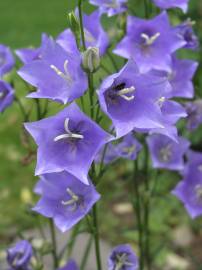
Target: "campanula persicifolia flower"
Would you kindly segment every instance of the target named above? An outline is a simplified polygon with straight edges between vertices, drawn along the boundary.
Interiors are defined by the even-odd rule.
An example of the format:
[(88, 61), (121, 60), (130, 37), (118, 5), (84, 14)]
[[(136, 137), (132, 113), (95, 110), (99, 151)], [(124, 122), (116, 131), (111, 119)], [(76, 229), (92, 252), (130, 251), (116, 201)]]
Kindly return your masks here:
[(168, 16), (166, 12), (162, 12), (161, 14), (149, 20), (145, 20), (140, 18), (129, 16), (127, 23), (127, 31), (126, 35), (117, 46), (113, 52), (125, 58), (129, 59), (131, 58), (135, 60), (141, 72), (146, 72), (151, 69), (164, 70), (170, 70), (171, 58), (171, 54), (175, 52), (178, 49), (184, 46), (185, 42), (174, 33), (172, 28), (169, 22)]
[(136, 255), (133, 251), (130, 245), (126, 244), (124, 245), (120, 245), (114, 248), (111, 253), (108, 260), (108, 270), (137, 270), (139, 266), (138, 261), (138, 259)]
[(64, 170), (74, 175), (84, 183), (88, 183), (87, 175), (90, 167), (96, 155), (102, 147), (111, 137), (94, 122), (83, 113), (75, 103), (73, 103), (54, 116), (35, 122), (25, 124), (25, 127), (35, 140), (38, 146), (37, 158), (36, 175), (54, 172), (60, 172)]
[(70, 261), (64, 266), (58, 269), (59, 270), (79, 270), (79, 269), (75, 261), (71, 259), (72, 260), (68, 260)]
[(184, 13), (185, 12), (187, 11), (188, 7), (189, 0), (153, 0), (153, 1), (156, 5), (157, 6), (161, 8), (162, 9), (177, 8), (175, 7), (182, 9)]
[(198, 128), (201, 123), (202, 125), (202, 100), (200, 99), (196, 100), (192, 102), (189, 102), (185, 104), (185, 107), (188, 115), (187, 120), (187, 128), (190, 130), (194, 130)]
[(0, 78), (5, 74), (9, 72), (13, 67), (15, 63), (15, 61), (11, 51), (10, 48), (2, 44), (0, 44)]
[(97, 192), (92, 184), (86, 185), (84, 184), (72, 175), (66, 172), (59, 173), (52, 173), (41, 176), (39, 187), (40, 185), (40, 189), (37, 193), (41, 195), (41, 198), (33, 209), (35, 211), (46, 217), (53, 219), (56, 226), (63, 232), (67, 231), (71, 228), (83, 218), (91, 209), (94, 204), (99, 200), (100, 196)]
[(46, 45), (42, 48), (39, 60), (32, 61), (28, 63), (18, 71), (18, 74), (26, 81), (32, 85), (37, 88), (37, 91), (29, 94), (28, 97), (33, 98), (46, 98), (61, 102), (65, 104), (72, 101), (77, 98), (83, 95), (87, 88), (87, 79), (85, 74), (81, 67), (81, 58), (79, 54), (74, 52), (70, 53), (63, 48), (51, 38), (46, 41)]
[(185, 154), (189, 147), (190, 143), (185, 139), (181, 137), (178, 138), (178, 142), (173, 141), (173, 140), (166, 136), (158, 134), (159, 135), (155, 134), (156, 135), (152, 135), (147, 138), (147, 142), (149, 149), (152, 161), (153, 167), (156, 168), (160, 168), (164, 169), (181, 171), (184, 167), (184, 160), (183, 158)]
[(98, 6), (101, 13), (101, 14), (105, 14), (105, 13), (110, 17), (115, 15), (121, 13), (125, 12), (127, 9), (127, 0), (90, 0), (90, 3), (94, 5)]
[(26, 240), (22, 240), (18, 242), (17, 242), (15, 246), (12, 247), (7, 250), (7, 261), (12, 270), (30, 270), (29, 265), (31, 258), (33, 254), (32, 247), (30, 243)]
[(12, 88), (7, 82), (0, 80), (0, 112), (3, 112), (7, 107), (11, 105), (14, 99), (14, 90)]

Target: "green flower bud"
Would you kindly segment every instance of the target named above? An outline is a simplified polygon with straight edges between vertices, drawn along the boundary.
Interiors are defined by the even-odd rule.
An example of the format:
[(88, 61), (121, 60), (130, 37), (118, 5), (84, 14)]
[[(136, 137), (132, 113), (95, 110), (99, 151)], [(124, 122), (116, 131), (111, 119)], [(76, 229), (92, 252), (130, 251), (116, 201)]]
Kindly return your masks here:
[(77, 43), (79, 43), (80, 37), (80, 24), (78, 19), (74, 12), (73, 11), (69, 13), (68, 12), (67, 17), (69, 27), (75, 36)]
[(99, 68), (100, 62), (99, 48), (95, 47), (88, 47), (86, 51), (82, 53), (82, 64), (85, 71), (92, 73), (94, 72)]

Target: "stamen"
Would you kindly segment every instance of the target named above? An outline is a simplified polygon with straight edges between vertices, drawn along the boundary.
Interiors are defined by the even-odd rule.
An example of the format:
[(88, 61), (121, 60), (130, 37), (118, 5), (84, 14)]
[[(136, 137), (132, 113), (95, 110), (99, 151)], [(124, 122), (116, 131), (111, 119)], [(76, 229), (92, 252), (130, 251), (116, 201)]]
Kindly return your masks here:
[(198, 202), (202, 203), (202, 185), (199, 184), (195, 186), (195, 191)]
[(134, 265), (130, 262), (126, 260), (128, 260), (128, 255), (125, 253), (121, 254), (117, 254), (116, 256), (117, 262), (114, 270), (121, 270), (123, 266), (132, 266)]
[(130, 154), (134, 152), (136, 147), (135, 146), (135, 145), (128, 147), (124, 147), (123, 150), (123, 152)]
[(153, 44), (157, 39), (160, 35), (159, 31), (158, 33), (157, 33), (150, 37), (148, 35), (144, 33), (141, 34), (141, 36), (145, 41), (147, 46), (148, 45), (149, 46)]
[(96, 40), (92, 34), (85, 28), (84, 30), (85, 40), (90, 43), (96, 42)]
[(60, 140), (71, 138), (78, 139), (83, 139), (84, 137), (83, 135), (75, 133), (72, 133), (69, 129), (69, 118), (66, 118), (64, 124), (64, 128), (67, 133), (59, 135), (58, 136), (54, 138), (55, 143), (56, 142)]
[(70, 195), (71, 199), (67, 201), (62, 200), (61, 203), (64, 207), (65, 206), (73, 205), (72, 211), (76, 210), (77, 204), (79, 200), (79, 196), (76, 195), (71, 189), (67, 188), (66, 191), (66, 192)]
[(53, 69), (56, 73), (56, 74), (65, 80), (70, 84), (72, 82), (72, 78), (68, 70), (68, 61), (67, 59), (64, 63), (64, 72), (63, 72), (60, 70), (54, 65), (50, 65), (51, 69)]
[(127, 96), (127, 94), (133, 93), (135, 91), (135, 87), (132, 86), (132, 87), (122, 89), (122, 90), (117, 91), (117, 95), (121, 97), (127, 101), (130, 101), (134, 99), (134, 95), (130, 96)]
[(171, 149), (171, 145), (170, 144), (168, 145), (167, 146), (162, 148), (160, 151), (160, 159), (164, 162), (169, 162), (172, 155)]
[(162, 97), (158, 99), (157, 103), (160, 108), (164, 105), (163, 104), (166, 100), (166, 98), (164, 97)]
[(5, 94), (3, 93), (5, 92), (0, 92), (0, 99), (3, 98)]

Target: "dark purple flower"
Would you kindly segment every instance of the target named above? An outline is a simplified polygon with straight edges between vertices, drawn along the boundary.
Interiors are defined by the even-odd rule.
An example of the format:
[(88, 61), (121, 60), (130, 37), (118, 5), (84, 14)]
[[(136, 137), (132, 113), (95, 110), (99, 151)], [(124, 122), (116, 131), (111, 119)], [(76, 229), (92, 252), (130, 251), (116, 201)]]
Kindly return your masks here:
[(35, 140), (38, 146), (37, 163), (35, 175), (39, 175), (47, 173), (58, 172), (65, 170), (77, 177), (84, 183), (88, 184), (87, 173), (96, 155), (103, 145), (110, 139), (109, 135), (94, 122), (83, 113), (80, 110), (78, 106), (74, 103), (73, 103), (54, 116), (35, 122), (25, 124), (25, 127)]
[(33, 92), (27, 96), (33, 98), (46, 98), (61, 102), (65, 104), (72, 101), (77, 98), (83, 95), (87, 88), (87, 79), (85, 74), (81, 67), (81, 58), (79, 54), (74, 52), (70, 53), (66, 51), (57, 43), (53, 39), (49, 38), (46, 42), (41, 51), (40, 56), (40, 60), (31, 61), (19, 70), (19, 75), (26, 81), (32, 85), (38, 88), (37, 92)]
[(42, 175), (40, 180), (40, 184), (37, 185), (41, 187), (36, 192), (41, 195), (41, 198), (33, 209), (35, 211), (46, 217), (53, 219), (56, 226), (63, 232), (67, 231), (71, 228), (83, 218), (91, 209), (94, 204), (99, 200), (100, 196), (97, 192), (92, 184), (86, 185), (82, 183), (77, 178), (70, 174), (66, 172), (59, 173), (54, 173)]
[(13, 67), (15, 63), (15, 61), (11, 51), (9, 47), (7, 47), (4, 45), (0, 44), (0, 78), (5, 74), (9, 72)]
[(138, 71), (137, 67), (133, 61), (129, 61), (119, 73), (107, 77), (102, 84), (98, 93), (99, 100), (101, 108), (108, 116), (112, 121), (118, 138), (119, 137), (124, 136), (135, 128), (156, 128), (163, 127), (161, 111), (156, 101), (164, 89), (164, 82), (158, 78), (146, 74), (142, 75)]
[(98, 10), (95, 11), (89, 15), (84, 14), (83, 16), (84, 32), (86, 44), (87, 47), (95, 47), (99, 48), (100, 55), (103, 55), (106, 51), (107, 48), (109, 44), (109, 39), (107, 34), (102, 27), (100, 19), (100, 14)]
[(189, 49), (196, 50), (199, 46), (199, 42), (198, 38), (195, 34), (192, 27), (195, 22), (194, 22), (189, 19), (183, 23), (175, 27), (174, 26), (174, 31), (177, 35), (180, 38), (184, 41), (186, 42), (184, 48)]
[(24, 48), (16, 50), (15, 52), (20, 59), (24, 64), (26, 64), (34, 60), (38, 60), (41, 59), (42, 55), (41, 54), (43, 50), (46, 46), (46, 42), (50, 41), (49, 40), (49, 38), (46, 34), (42, 34), (41, 43), (40, 47), (36, 48)]
[(202, 153), (198, 152), (190, 151), (188, 151), (187, 156), (188, 157), (188, 161), (183, 172), (183, 176), (184, 176), (183, 180), (178, 183), (178, 184), (172, 192), (172, 193), (182, 201), (189, 214), (192, 218), (202, 215)]
[(123, 137), (122, 142), (116, 145), (116, 150), (118, 154), (118, 156), (123, 158), (125, 159), (134, 160), (136, 159), (139, 152), (141, 151), (142, 147), (142, 146), (134, 136), (132, 133), (130, 133)]
[(135, 60), (141, 72), (146, 72), (151, 69), (164, 70), (170, 70), (171, 58), (171, 54), (175, 52), (178, 49), (184, 46), (185, 42), (178, 37), (173, 31), (170, 25), (168, 16), (166, 12), (162, 12), (161, 14), (154, 18), (150, 20), (146, 20), (130, 16), (128, 17), (127, 28), (127, 34), (123, 39), (117, 46), (113, 52), (117, 54), (128, 59), (132, 58)]
[(198, 100), (194, 100), (196, 101), (186, 103), (185, 106), (188, 115), (187, 120), (187, 128), (190, 130), (194, 130), (198, 128), (201, 123), (202, 125), (202, 100), (200, 99)]
[(31, 269), (29, 267), (30, 260), (32, 256), (33, 253), (31, 244), (26, 240), (22, 240), (22, 241), (17, 242), (15, 246), (12, 247), (7, 250), (7, 261), (12, 270), (27, 270)]
[(108, 270), (137, 270), (139, 266), (138, 261), (138, 259), (136, 255), (133, 251), (130, 245), (126, 244), (124, 245), (120, 245), (114, 248), (112, 251), (108, 260)]
[(127, 0), (90, 0), (90, 3), (99, 7), (101, 14), (103, 14), (107, 13), (109, 17), (113, 16), (117, 14), (125, 12), (127, 9)]
[(156, 5), (157, 6), (163, 9), (176, 8), (178, 7), (179, 8), (183, 10), (183, 12), (187, 12), (188, 6), (188, 4), (189, 0), (153, 0), (153, 1)]
[(0, 112), (3, 112), (7, 107), (11, 105), (14, 99), (14, 90), (12, 88), (7, 82), (0, 80)]
[(74, 260), (69, 260), (69, 261), (65, 266), (58, 269), (59, 270), (79, 270), (79, 269), (77, 265)]
[(175, 170), (179, 171), (183, 169), (184, 167), (184, 161), (183, 157), (187, 150), (188, 150), (190, 143), (185, 139), (181, 137), (178, 139), (178, 143), (172, 140), (168, 137), (163, 135), (159, 135), (155, 134), (156, 135), (152, 135), (147, 138), (147, 142), (151, 156), (152, 161), (154, 169), (155, 168), (162, 168), (170, 170)]

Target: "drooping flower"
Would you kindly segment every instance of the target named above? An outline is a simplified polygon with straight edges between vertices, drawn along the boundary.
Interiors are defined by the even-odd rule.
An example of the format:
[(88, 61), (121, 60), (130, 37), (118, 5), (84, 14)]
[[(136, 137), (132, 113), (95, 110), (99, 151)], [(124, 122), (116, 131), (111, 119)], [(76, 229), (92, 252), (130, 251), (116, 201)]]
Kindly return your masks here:
[(131, 60), (123, 67), (121, 71), (106, 78), (102, 84), (98, 93), (100, 105), (102, 109), (112, 121), (116, 132), (117, 137), (124, 136), (135, 128), (148, 128), (148, 129), (164, 127), (162, 121), (162, 115), (159, 107), (156, 101), (164, 89), (165, 85), (163, 81), (156, 77), (145, 74), (141, 75), (138, 70), (134, 62)]
[(86, 47), (94, 47), (99, 48), (100, 55), (103, 55), (106, 51), (107, 48), (109, 44), (109, 38), (107, 34), (104, 30), (101, 24), (100, 18), (100, 14), (98, 10), (95, 11), (89, 15), (83, 14), (84, 36), (85, 34)]
[(77, 177), (84, 183), (88, 184), (87, 173), (97, 153), (106, 142), (110, 139), (109, 135), (94, 122), (83, 113), (80, 110), (78, 106), (74, 103), (73, 103), (54, 116), (35, 122), (25, 124), (25, 127), (35, 140), (38, 146), (36, 173), (38, 175), (54, 172), (60, 172), (65, 170)]
[(71, 228), (83, 218), (91, 209), (94, 204), (99, 200), (100, 196), (97, 192), (92, 184), (86, 185), (82, 183), (77, 178), (70, 174), (66, 172), (62, 172), (60, 173), (51, 173), (42, 175), (38, 185), (39, 189), (38, 188), (37, 193), (41, 195), (41, 198), (33, 209), (35, 211), (46, 217), (53, 219), (56, 226), (63, 232), (67, 231)]
[(153, 0), (153, 2), (154, 2), (156, 6), (160, 7), (161, 9), (178, 8), (182, 9), (184, 11), (182, 12), (187, 12), (188, 6), (188, 4), (189, 0)]
[(111, 253), (108, 260), (108, 270), (137, 270), (139, 266), (138, 261), (138, 259), (136, 255), (133, 251), (130, 245), (126, 244), (124, 245), (120, 245), (114, 248)]
[(22, 240), (18, 242), (17, 242), (15, 246), (12, 247), (7, 250), (7, 261), (12, 270), (30, 270), (29, 265), (31, 258), (33, 254), (32, 247), (30, 243), (26, 240)]
[(198, 152), (190, 151), (187, 153), (188, 161), (183, 172), (183, 176), (184, 176), (183, 180), (178, 183), (178, 184), (172, 192), (172, 194), (176, 196), (178, 199), (182, 201), (190, 216), (193, 218), (197, 217), (202, 215), (202, 154)]
[(113, 52), (125, 58), (129, 59), (131, 58), (135, 60), (141, 72), (146, 72), (151, 69), (164, 70), (170, 70), (171, 58), (171, 54), (175, 52), (178, 49), (184, 46), (185, 42), (174, 33), (170, 25), (168, 16), (166, 12), (162, 12), (161, 14), (150, 20), (146, 20), (135, 17), (129, 16), (127, 23), (127, 34), (123, 39), (117, 46)]
[(15, 61), (11, 51), (10, 48), (2, 44), (0, 44), (0, 78), (5, 74), (9, 72), (13, 67), (15, 63)]
[(59, 270), (79, 270), (79, 269), (75, 261), (71, 259), (70, 261), (69, 259), (69, 261), (65, 266), (58, 269)]
[(103, 14), (107, 13), (109, 17), (113, 16), (117, 14), (125, 12), (127, 9), (127, 0), (90, 0), (90, 3), (99, 7), (101, 14)]
[(202, 100), (200, 99), (196, 100), (192, 102), (189, 102), (185, 104), (185, 107), (188, 115), (187, 120), (187, 128), (190, 130), (194, 130), (198, 128), (201, 123), (202, 125)]
[(188, 49), (195, 50), (199, 47), (199, 42), (198, 38), (195, 34), (193, 30), (193, 26), (195, 22), (194, 22), (189, 19), (187, 20), (181, 24), (174, 27), (174, 31), (177, 35), (179, 37), (184, 41), (186, 42), (184, 48)]
[(14, 99), (14, 90), (12, 88), (7, 82), (0, 80), (0, 112), (3, 112), (7, 107), (11, 105)]
[(178, 142), (176, 142), (172, 140), (168, 137), (163, 135), (157, 134), (159, 135), (156, 134), (152, 135), (147, 138), (147, 142), (149, 149), (152, 161), (153, 167), (156, 168), (160, 168), (164, 169), (181, 171), (184, 167), (184, 161), (183, 157), (187, 150), (188, 150), (190, 143), (184, 138), (180, 137), (178, 138)]
[(61, 102), (65, 104), (72, 101), (77, 98), (83, 95), (87, 88), (87, 79), (85, 74), (81, 67), (81, 58), (79, 54), (74, 52), (70, 53), (66, 51), (57, 43), (51, 38), (49, 38), (41, 49), (40, 58), (39, 60), (32, 61), (28, 63), (18, 71), (18, 74), (26, 81), (35, 87), (38, 88), (36, 92), (33, 92), (27, 96), (33, 98), (46, 98)]
[(166, 92), (166, 97), (169, 98), (177, 97), (188, 98), (192, 98), (194, 94), (194, 87), (192, 81), (194, 75), (198, 66), (198, 63), (194, 61), (185, 59), (177, 59), (173, 54), (172, 59), (171, 66), (171, 70), (167, 72), (166, 71), (162, 71), (152, 70), (151, 73), (157, 76), (159, 76), (163, 79), (167, 80), (170, 85), (170, 89)]
[(49, 39), (48, 36), (44, 33), (43, 32), (41, 39), (41, 43), (40, 47), (36, 48), (25, 48), (19, 49), (15, 51), (16, 54), (24, 64), (26, 64), (34, 60), (38, 60), (41, 59), (42, 55), (41, 54), (46, 46), (46, 41), (47, 43)]

